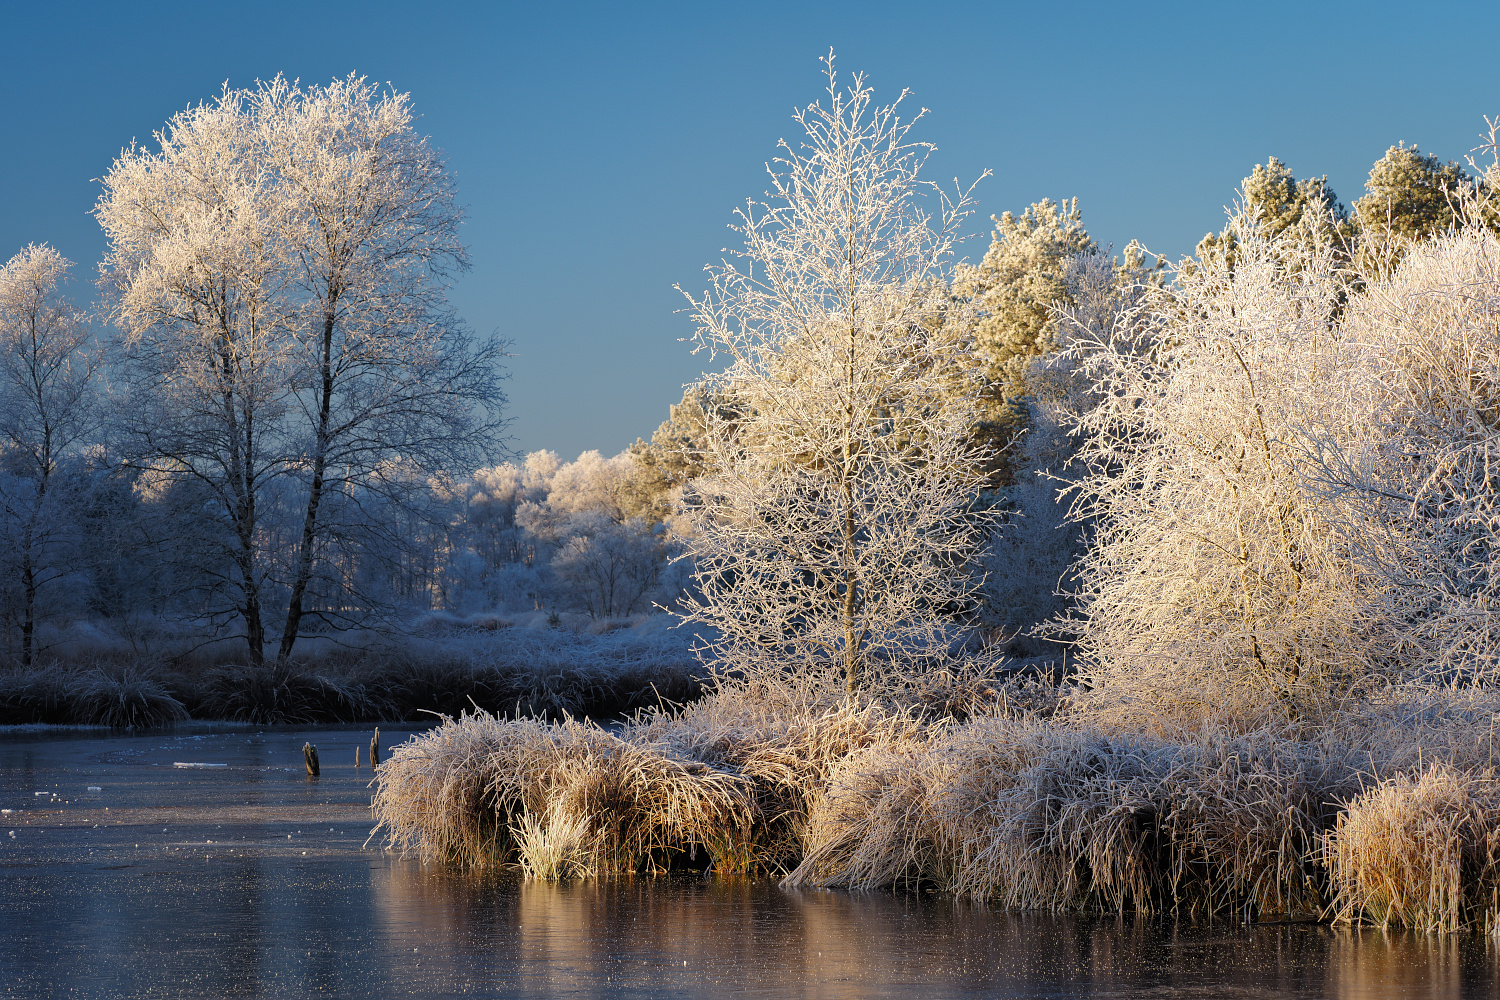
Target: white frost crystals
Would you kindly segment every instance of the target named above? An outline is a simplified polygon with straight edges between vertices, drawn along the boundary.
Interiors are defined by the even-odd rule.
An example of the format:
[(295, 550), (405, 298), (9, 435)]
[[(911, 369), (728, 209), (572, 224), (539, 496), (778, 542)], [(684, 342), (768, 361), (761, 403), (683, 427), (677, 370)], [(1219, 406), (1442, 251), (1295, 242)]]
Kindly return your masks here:
[(1384, 586), (1389, 616), (1399, 623), (1411, 665), (1467, 680), (1491, 682), (1500, 674), (1500, 242), (1471, 203), (1469, 225), (1410, 247), (1390, 278), (1371, 282), (1368, 292), (1352, 304), (1342, 328), (1346, 341), (1362, 346), (1360, 367), (1352, 372), (1361, 409), (1344, 439), (1327, 442), (1316, 452), (1326, 495), (1337, 502), (1352, 550)]
[(1175, 285), (1147, 291), (1137, 307), (1115, 315), (1110, 329), (1079, 333), (1069, 354), (1093, 384), (1094, 405), (1081, 417), (1083, 477), (1074, 513), (1096, 525), (1094, 540), (1079, 569), (1078, 613), (1084, 619), (1082, 657), (1093, 665), (1085, 679), (1105, 689), (1128, 691), (1145, 704), (1168, 702), (1233, 713), (1269, 702), (1295, 706), (1323, 696), (1343, 674), (1360, 673), (1380, 629), (1370, 627), (1367, 587), (1331, 522), (1331, 511), (1310, 488), (1311, 469), (1301, 428), (1343, 418), (1339, 397), (1349, 384), (1338, 376), (1351, 360), (1332, 323), (1342, 284), (1331, 253), (1314, 254), (1295, 270), (1282, 266), (1288, 247), (1237, 220), (1238, 262), (1204, 261), (1182, 270)]
[(1167, 705), (1185, 721), (1274, 713), (1315, 717), (1371, 684), (1402, 677), (1489, 682), (1500, 666), (1500, 321), (1500, 241), (1484, 220), (1493, 210), (1469, 196), (1468, 222), (1444, 234), (1403, 245), (1395, 268), (1368, 268), (1332, 243), (1270, 236), (1243, 217), (1232, 221), (1236, 258), (1185, 262), (1174, 285), (1149, 291), (1108, 329), (1077, 338), (1065, 361), (1089, 378), (1095, 403), (1080, 418), (1085, 468), (1074, 513), (1096, 526), (1094, 542), (1078, 566), (1078, 619), (1065, 626), (1082, 634), (1083, 681), (1093, 688), (1092, 702), (1123, 719), (1156, 715)]
[(440, 153), (415, 131), (409, 100), (354, 77), (306, 90), (279, 77), (253, 90), (226, 91), (216, 102), (181, 112), (157, 136), (159, 152), (133, 146), (121, 154), (104, 179), (96, 214), (111, 244), (100, 279), (124, 338), (122, 446), (135, 463), (176, 493), (182, 509), (173, 526), (192, 539), (177, 550), (208, 552), (193, 578), (211, 582), (202, 602), (213, 621), (242, 620), (253, 665), (262, 660), (267, 627), (280, 627), (279, 658), (285, 659), (306, 627), (350, 625), (379, 603), (380, 559), (396, 560), (411, 540), (395, 525), (417, 510), (431, 474), (481, 465), (498, 429), (500, 343), (473, 340), (447, 307), (445, 278), (468, 264), (456, 232), (462, 215)]
[[(860, 75), (846, 92), (838, 88), (831, 55), (827, 58), (828, 104), (815, 103), (793, 116), (807, 134), (799, 146), (782, 141), (766, 202), (751, 202), (736, 213), (746, 249), (707, 270), (711, 287), (692, 303), (696, 349), (729, 357), (730, 366), (700, 383), (704, 392), (731, 402), (708, 416), (705, 439), (709, 473), (691, 484), (684, 497), (685, 542), (696, 562), (697, 594), (687, 600), (686, 618), (717, 630), (712, 653), (723, 671), (762, 678), (788, 669), (839, 680), (848, 693), (910, 679), (915, 657), (945, 651), (961, 629), (962, 613), (977, 584), (966, 568), (985, 539), (987, 520), (975, 507), (981, 457), (968, 442), (976, 385), (965, 305), (945, 293), (945, 272), (959, 225), (972, 209), (967, 189), (950, 198), (918, 175), (931, 146), (910, 141), (896, 104), (878, 108)], [(935, 196), (936, 218), (922, 209), (921, 196)]]

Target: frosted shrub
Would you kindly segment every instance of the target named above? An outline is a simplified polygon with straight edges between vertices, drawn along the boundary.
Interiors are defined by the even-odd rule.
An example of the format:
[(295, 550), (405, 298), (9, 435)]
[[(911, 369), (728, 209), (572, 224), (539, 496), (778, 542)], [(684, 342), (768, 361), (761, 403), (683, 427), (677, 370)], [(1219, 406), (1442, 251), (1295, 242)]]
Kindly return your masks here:
[(596, 514), (591, 527), (570, 537), (550, 563), (552, 570), (561, 587), (592, 617), (628, 616), (649, 607), (649, 600), (657, 586), (665, 559), (663, 538), (638, 518), (619, 524)]
[(451, 531), (455, 552), (447, 559), (448, 607), (468, 611), (492, 607), (531, 610), (544, 606), (602, 617), (628, 616), (674, 600), (682, 587), (681, 574), (667, 571), (675, 549), (669, 530), (638, 518), (640, 469), (628, 451), (607, 459), (597, 451), (584, 452), (574, 462), (562, 463), (550, 450), (528, 454), (520, 465), (509, 463), (479, 470), (459, 490), (465, 495), (464, 515)]

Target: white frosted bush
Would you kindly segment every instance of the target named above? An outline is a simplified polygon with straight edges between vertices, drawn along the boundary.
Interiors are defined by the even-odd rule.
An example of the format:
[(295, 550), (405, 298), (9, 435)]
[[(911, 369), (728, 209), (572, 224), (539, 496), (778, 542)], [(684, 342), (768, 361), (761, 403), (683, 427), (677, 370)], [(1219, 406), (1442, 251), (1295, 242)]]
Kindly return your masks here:
[(1319, 435), (1309, 428), (1326, 493), (1345, 512), (1344, 535), (1363, 565), (1386, 584), (1390, 617), (1401, 622), (1406, 665), (1478, 680), (1494, 678), (1500, 666), (1500, 241), (1488, 227), (1472, 224), (1410, 247), (1391, 277), (1371, 280), (1366, 291), (1352, 301), (1340, 332), (1361, 363), (1339, 374), (1353, 415), (1345, 435)]
[(1389, 633), (1379, 586), (1356, 560), (1337, 528), (1341, 516), (1313, 481), (1320, 471), (1309, 458), (1310, 439), (1338, 439), (1357, 410), (1347, 399), (1350, 369), (1362, 363), (1363, 353), (1338, 334), (1336, 310), (1346, 289), (1330, 247), (1299, 250), (1236, 219), (1237, 253), (1234, 265), (1210, 259), (1181, 270), (1175, 287), (1148, 289), (1138, 310), (1120, 313), (1106, 336), (1080, 336), (1069, 356), (1090, 379), (1096, 402), (1080, 419), (1082, 477), (1073, 513), (1093, 523), (1095, 541), (1079, 567), (1078, 613), (1087, 682), (1103, 694), (1190, 715), (1274, 709), (1297, 714), (1344, 689), (1372, 668)]

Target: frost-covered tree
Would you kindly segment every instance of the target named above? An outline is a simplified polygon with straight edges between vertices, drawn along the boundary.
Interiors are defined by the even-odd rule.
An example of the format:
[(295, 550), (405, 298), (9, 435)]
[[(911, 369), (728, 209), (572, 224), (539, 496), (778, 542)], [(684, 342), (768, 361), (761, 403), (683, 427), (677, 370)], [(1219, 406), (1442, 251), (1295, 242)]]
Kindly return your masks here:
[(654, 522), (663, 522), (671, 515), (674, 497), (686, 484), (706, 472), (706, 428), (711, 410), (719, 420), (730, 421), (736, 419), (738, 412), (727, 398), (707, 396), (702, 387), (695, 384), (686, 387), (681, 402), (670, 406), (668, 419), (660, 424), (649, 443), (639, 438), (628, 450), (638, 469), (638, 475), (632, 479), (632, 514)]
[[(1281, 242), (1289, 247), (1311, 248), (1321, 243), (1349, 241), (1353, 233), (1348, 212), (1323, 176), (1297, 179), (1289, 167), (1274, 156), (1265, 165), (1255, 164), (1251, 175), (1243, 180), (1237, 213), (1255, 225), (1265, 239), (1279, 239), (1288, 234)], [(1224, 255), (1232, 264), (1235, 253), (1235, 227), (1231, 226), (1217, 234), (1208, 233), (1198, 245), (1196, 255), (1201, 259)]]
[(3, 588), (8, 612), (13, 611), (20, 627), (22, 663), (30, 663), (36, 651), (36, 628), (42, 613), (41, 595), (71, 572), (63, 549), (77, 538), (73, 510), (89, 478), (81, 467), (64, 474), (64, 465), (92, 441), (98, 426), (99, 375), (102, 355), (82, 314), (61, 295), (60, 286), (72, 264), (49, 245), (29, 245), (0, 268), (0, 519), (5, 540), (0, 546), (7, 579)]
[(1338, 529), (1340, 516), (1319, 488), (1308, 442), (1342, 436), (1359, 411), (1348, 400), (1348, 370), (1363, 349), (1339, 337), (1335, 317), (1346, 288), (1333, 246), (1297, 249), (1287, 231), (1271, 239), (1244, 216), (1230, 224), (1238, 259), (1232, 267), (1220, 255), (1180, 269), (1176, 286), (1151, 290), (1137, 311), (1122, 313), (1107, 338), (1079, 339), (1069, 351), (1092, 381), (1095, 403), (1080, 420), (1086, 476), (1079, 484), (1076, 513), (1093, 525), (1094, 541), (1078, 568), (1078, 603), (1086, 681), (1153, 711), (1165, 704), (1209, 714), (1276, 707), (1293, 715), (1323, 701), (1378, 664), (1390, 633), (1376, 582), (1362, 569)]
[(283, 252), (296, 296), (296, 404), (302, 420), (298, 469), (304, 492), (301, 529), (279, 656), (289, 656), (306, 614), (325, 619), (332, 608), (326, 600), (309, 608), (318, 548), (343, 529), (335, 509), (342, 507), (358, 519), (363, 494), (383, 493), (388, 501), (400, 500), (401, 485), (383, 473), (395, 461), (424, 472), (474, 466), (492, 445), (503, 399), (496, 380), (502, 345), (471, 340), (446, 303), (444, 280), (451, 269), (468, 266), (458, 235), (461, 214), (441, 154), (415, 130), (409, 98), (352, 76), (324, 87), (299, 88), (279, 77), (251, 95), (251, 110), (264, 142), (265, 167), (274, 172), (287, 205)]
[(192, 480), (213, 504), (210, 534), (225, 553), (223, 568), (206, 567), (234, 597), (253, 663), (263, 659), (268, 613), (280, 628), (279, 657), (287, 658), (309, 618), (327, 627), (366, 611), (377, 594), (357, 592), (361, 575), (348, 572), (354, 546), (400, 544), (402, 533), (370, 531), (399, 508), (419, 509), (426, 499), (417, 485), (445, 467), (474, 468), (499, 427), (498, 342), (473, 342), (445, 303), (445, 275), (466, 263), (456, 232), (461, 217), (441, 155), (414, 130), (409, 100), (354, 78), (303, 89), (279, 79), (178, 114), (158, 136), (160, 151), (131, 147), (111, 167), (95, 212), (111, 241), (102, 280), (125, 341), (123, 443), (136, 460), (162, 476)]
[[(712, 626), (717, 636), (711, 649), (723, 671), (834, 673), (849, 694), (904, 675), (913, 655), (945, 648), (977, 582), (965, 569), (984, 538), (984, 518), (974, 508), (982, 457), (968, 441), (974, 415), (973, 395), (952, 391), (974, 364), (964, 316), (954, 316), (944, 274), (958, 226), (971, 209), (967, 191), (948, 198), (918, 176), (930, 146), (912, 141), (895, 103), (878, 107), (862, 76), (841, 92), (829, 54), (827, 104), (814, 103), (793, 116), (806, 133), (799, 145), (784, 142), (769, 169), (768, 199), (741, 208), (735, 228), (746, 240), (738, 259), (709, 267), (710, 288), (691, 302), (698, 348), (729, 357), (727, 371), (704, 378), (703, 392), (736, 400), (735, 420), (708, 412), (704, 436), (708, 472), (693, 482), (683, 507), (699, 593), (686, 599), (686, 619)], [(935, 216), (923, 208), (922, 196), (934, 197)]]
[(1344, 534), (1365, 567), (1388, 586), (1389, 616), (1401, 625), (1408, 667), (1490, 682), (1500, 674), (1500, 242), (1470, 200), (1467, 225), (1412, 244), (1390, 277), (1371, 276), (1365, 292), (1353, 302), (1341, 330), (1348, 343), (1364, 345), (1358, 362), (1342, 373), (1350, 412), (1345, 435), (1320, 441), (1316, 452), (1327, 494), (1345, 514)]
[(1018, 439), (1028, 428), (1026, 369), (1032, 360), (1055, 349), (1056, 323), (1053, 306), (1069, 304), (1069, 291), (1064, 275), (1070, 260), (1078, 255), (1098, 252), (1082, 223), (1077, 198), (1059, 204), (1045, 199), (1028, 207), (1019, 217), (1008, 211), (995, 218), (991, 244), (978, 266), (958, 268), (954, 277), (954, 293), (970, 298), (979, 316), (975, 331), (976, 351), (984, 367), (986, 386), (976, 436), (1000, 461), (997, 478), (1006, 483), (1013, 478), (1019, 454)]
[[(214, 512), (209, 521), (184, 523), (221, 554), (202, 568), (203, 578), (230, 595), (230, 604), (212, 616), (219, 622), (232, 615), (242, 620), (251, 662), (261, 662), (265, 640), (263, 605), (270, 581), (265, 563), (261, 498), (293, 460), (283, 432), (292, 401), (287, 386), (293, 376), (291, 311), (284, 299), (286, 273), (276, 241), (283, 205), (255, 150), (258, 144), (241, 92), (225, 92), (217, 102), (180, 112), (158, 136), (159, 153), (135, 146), (123, 153), (108, 172), (96, 212), (111, 245), (100, 278), (116, 321), (124, 330), (121, 382), (126, 408), (116, 426), (123, 450), (154, 477), (189, 480), (200, 501), (184, 509)], [(162, 484), (162, 497), (185, 495)]]
[(1472, 189), (1474, 180), (1456, 160), (1443, 164), (1434, 154), (1422, 154), (1416, 145), (1407, 147), (1402, 143), (1388, 149), (1384, 157), (1373, 165), (1366, 183), (1366, 194), (1354, 202), (1353, 209), (1360, 224), (1366, 231), (1386, 233), (1405, 240), (1418, 240), (1449, 228), (1458, 220), (1459, 206), (1465, 191)]
[(617, 523), (600, 512), (573, 518), (571, 526), (573, 531), (550, 562), (550, 567), (568, 600), (593, 618), (627, 616), (649, 608), (649, 600), (661, 577), (665, 562), (665, 538), (639, 518)]

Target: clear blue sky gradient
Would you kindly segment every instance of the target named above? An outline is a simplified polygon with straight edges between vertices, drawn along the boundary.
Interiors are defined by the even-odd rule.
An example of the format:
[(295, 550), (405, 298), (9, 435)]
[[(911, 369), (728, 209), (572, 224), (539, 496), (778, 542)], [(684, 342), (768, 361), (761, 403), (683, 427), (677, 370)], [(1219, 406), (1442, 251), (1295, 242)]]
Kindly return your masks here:
[[(317, 83), (356, 71), (411, 93), (424, 130), (446, 151), (468, 213), (465, 232), (474, 267), (455, 282), (451, 297), (471, 326), (514, 341), (509, 390), (514, 449), (614, 452), (653, 430), (703, 365), (678, 341), (692, 332), (674, 284), (701, 290), (703, 266), (734, 238), (725, 228), (735, 205), (765, 189), (764, 166), (780, 137), (796, 138), (790, 112), (820, 95), (819, 58), (832, 45), (844, 71), (864, 70), (883, 98), (910, 87), (914, 103), (932, 109), (918, 136), (938, 144), (930, 176), (971, 179), (988, 167), (975, 231), (986, 232), (988, 216), (1041, 199), (1078, 196), (1090, 234), (1119, 248), (1133, 238), (1176, 258), (1222, 222), (1224, 207), (1252, 165), (1276, 154), (1300, 176), (1325, 173), (1345, 203), (1360, 195), (1370, 164), (1399, 139), (1453, 160), (1477, 145), (1484, 114), (1500, 114), (1500, 5), (992, 3), (968, 4), (623, 4), (501, 3), (8, 4), (1, 26), (0, 260), (30, 241), (49, 241), (80, 265), (74, 291), (85, 298), (105, 243), (89, 213), (108, 163), (135, 138), (145, 143), (174, 111), (279, 73)], [(978, 238), (965, 251), (977, 259), (988, 241)]]

